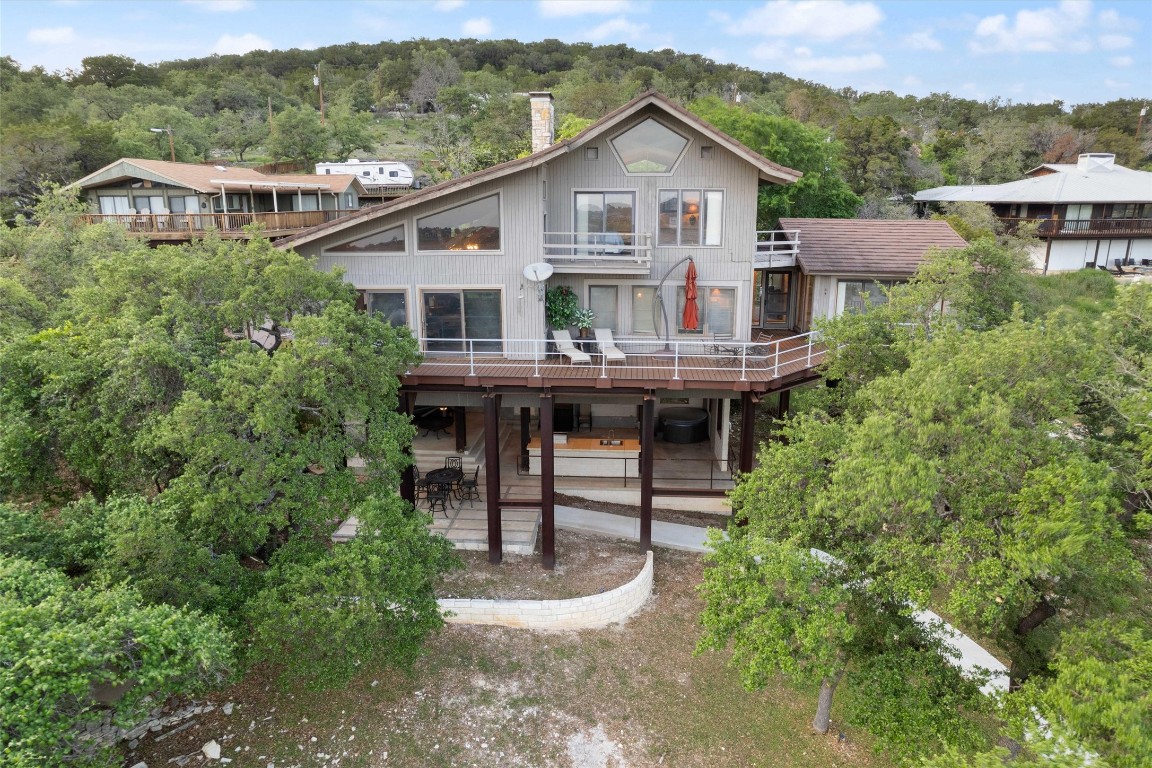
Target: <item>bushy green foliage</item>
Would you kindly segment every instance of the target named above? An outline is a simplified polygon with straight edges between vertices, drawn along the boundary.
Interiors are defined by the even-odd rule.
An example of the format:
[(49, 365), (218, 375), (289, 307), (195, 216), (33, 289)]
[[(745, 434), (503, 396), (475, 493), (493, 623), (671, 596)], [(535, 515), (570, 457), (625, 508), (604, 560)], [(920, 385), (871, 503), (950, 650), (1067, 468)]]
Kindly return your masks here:
[(796, 184), (761, 187), (757, 228), (766, 229), (774, 227), (781, 216), (851, 218), (862, 201), (843, 180), (838, 172), (841, 147), (824, 131), (788, 118), (761, 114), (709, 97), (692, 103), (691, 108), (695, 114), (760, 154), (781, 165), (803, 172), (804, 176)]
[(362, 663), (410, 666), (425, 638), (444, 624), (433, 589), (437, 575), (459, 565), (450, 543), (445, 538), (429, 536), (425, 515), (412, 513), (399, 498), (370, 498), (350, 511), (360, 524), (356, 538), (331, 549), (316, 542), (299, 541), (279, 551), (273, 559), (269, 581), (275, 585), (256, 595), (250, 608), (254, 631), (251, 649), (253, 658), (279, 664), (284, 680), (302, 680), (313, 688), (344, 685)]
[[(77, 731), (86, 723), (98, 723), (110, 707), (118, 725), (132, 725), (152, 706), (175, 692), (190, 693), (221, 683), (232, 663), (229, 637), (216, 620), (194, 612), (163, 606), (146, 606), (131, 588), (74, 589), (65, 575), (32, 561), (0, 554), (0, 694), (0, 757), (9, 765), (33, 765), (73, 763), (85, 755), (98, 756)], [(113, 702), (102, 706), (96, 696), (107, 696)]]

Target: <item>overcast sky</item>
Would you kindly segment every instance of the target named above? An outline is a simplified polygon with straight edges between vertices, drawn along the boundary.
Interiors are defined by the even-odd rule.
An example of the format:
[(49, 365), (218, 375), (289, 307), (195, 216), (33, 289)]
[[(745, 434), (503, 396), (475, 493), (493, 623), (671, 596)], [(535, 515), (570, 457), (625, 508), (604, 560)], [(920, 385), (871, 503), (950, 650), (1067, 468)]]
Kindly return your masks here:
[(313, 48), (337, 43), (447, 37), (535, 41), (553, 37), (568, 42), (623, 43), (644, 51), (668, 48), (839, 87), (923, 96), (935, 91), (980, 100), (998, 96), (1016, 102), (1064, 101), (1066, 105), (1123, 98), (1152, 98), (1152, 2), (1137, 0), (1003, 2), (996, 0), (934, 1), (773, 0), (756, 2), (677, 0), (401, 0), (0, 0), (0, 53), (11, 56), (24, 68), (39, 64), (49, 70), (78, 69), (84, 56), (117, 53), (148, 63), (262, 49)]

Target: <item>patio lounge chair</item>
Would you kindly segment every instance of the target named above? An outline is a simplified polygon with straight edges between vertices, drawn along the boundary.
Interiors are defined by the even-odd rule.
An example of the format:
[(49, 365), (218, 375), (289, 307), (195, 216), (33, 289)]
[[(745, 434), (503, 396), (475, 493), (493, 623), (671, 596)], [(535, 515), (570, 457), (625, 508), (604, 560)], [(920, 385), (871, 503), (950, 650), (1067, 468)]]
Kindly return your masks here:
[(611, 330), (606, 328), (596, 328), (594, 331), (596, 340), (600, 351), (603, 355), (606, 363), (617, 362), (626, 362), (626, 356), (620, 349), (616, 347)]
[(569, 358), (572, 365), (581, 364), (591, 365), (591, 356), (577, 348), (573, 342), (567, 330), (554, 330), (552, 333), (554, 342), (559, 352)]

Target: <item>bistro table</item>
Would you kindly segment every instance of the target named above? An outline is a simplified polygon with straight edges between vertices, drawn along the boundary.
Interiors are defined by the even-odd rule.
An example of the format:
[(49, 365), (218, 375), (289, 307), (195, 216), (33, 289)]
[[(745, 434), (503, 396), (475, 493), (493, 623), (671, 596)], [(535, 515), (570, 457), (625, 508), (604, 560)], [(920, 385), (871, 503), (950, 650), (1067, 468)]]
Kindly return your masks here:
[(413, 424), (419, 429), (423, 429), (426, 437), (431, 431), (438, 440), (441, 433), (447, 434), (447, 429), (453, 425), (454, 421), (453, 412), (445, 408), (432, 407), (416, 413), (413, 418)]
[(463, 471), (455, 468), (442, 468), (430, 471), (425, 476), (430, 486), (444, 486), (449, 492), (449, 502), (451, 505), (451, 492), (464, 477)]

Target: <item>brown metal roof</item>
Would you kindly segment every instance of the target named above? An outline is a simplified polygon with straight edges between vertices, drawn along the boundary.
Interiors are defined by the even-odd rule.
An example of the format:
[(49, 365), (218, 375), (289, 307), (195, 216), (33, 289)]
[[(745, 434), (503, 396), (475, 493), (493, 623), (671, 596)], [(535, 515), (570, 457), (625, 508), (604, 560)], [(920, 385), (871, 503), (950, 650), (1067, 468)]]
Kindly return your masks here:
[(799, 230), (798, 259), (803, 271), (809, 274), (825, 274), (871, 276), (911, 276), (932, 247), (945, 248), (964, 248), (968, 243), (957, 234), (946, 221), (930, 220), (886, 220), (781, 218), (780, 229), (788, 231)]
[(324, 192), (341, 193), (353, 185), (363, 192), (363, 186), (355, 175), (344, 174), (318, 175), (264, 174), (250, 168), (226, 167), (135, 158), (122, 158), (69, 185), (82, 189), (107, 186), (126, 179), (144, 178), (155, 182), (166, 183), (206, 193), (219, 192), (221, 179), (245, 184), (262, 182), (290, 186), (316, 185), (323, 184), (329, 186)]
[(674, 115), (708, 136), (717, 143), (757, 167), (761, 179), (781, 184), (794, 182), (803, 176), (802, 172), (772, 162), (655, 91), (647, 91), (598, 120), (576, 136), (553, 144), (541, 151), (431, 186), (367, 209), (359, 213), (328, 222), (276, 243), (278, 247), (293, 247), (387, 214), (528, 168), (539, 166), (556, 155), (570, 151), (611, 130), (620, 123), (649, 106), (653, 106)]

